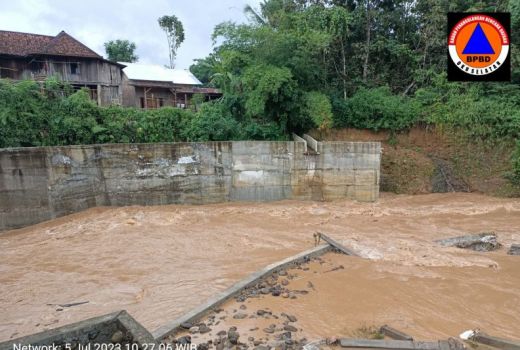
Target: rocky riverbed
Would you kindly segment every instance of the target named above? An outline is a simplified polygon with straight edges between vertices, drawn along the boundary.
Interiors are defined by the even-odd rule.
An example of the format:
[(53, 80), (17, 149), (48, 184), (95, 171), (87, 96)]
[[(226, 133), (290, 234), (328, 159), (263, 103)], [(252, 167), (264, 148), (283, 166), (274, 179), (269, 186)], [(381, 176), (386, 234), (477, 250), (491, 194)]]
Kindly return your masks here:
[(304, 272), (321, 273), (326, 273), (344, 269), (342, 265), (336, 265), (320, 257), (314, 257), (305, 260), (289, 269), (283, 269), (271, 274), (254, 285), (244, 290), (231, 301), (220, 307), (210, 311), (207, 315), (197, 322), (188, 322), (181, 324), (181, 329), (175, 336), (171, 336), (164, 341), (168, 343), (194, 343), (198, 345), (198, 349), (207, 349), (214, 348), (219, 350), (233, 348), (244, 349), (253, 348), (259, 350), (268, 350), (272, 348), (288, 350), (302, 349), (307, 344), (309, 340), (303, 336), (302, 329), (298, 327), (298, 319), (295, 315), (268, 308), (254, 308), (253, 300), (269, 298), (285, 299), (293, 301), (314, 292), (315, 288), (310, 280), (303, 288), (299, 283), (292, 283), (302, 278)]

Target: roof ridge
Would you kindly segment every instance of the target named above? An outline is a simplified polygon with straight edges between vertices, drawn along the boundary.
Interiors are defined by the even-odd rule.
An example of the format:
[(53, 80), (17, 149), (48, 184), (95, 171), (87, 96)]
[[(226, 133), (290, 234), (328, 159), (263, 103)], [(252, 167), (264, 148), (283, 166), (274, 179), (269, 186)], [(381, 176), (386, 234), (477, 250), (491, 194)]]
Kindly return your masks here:
[(55, 36), (42, 34), (26, 32), (15, 31), (7, 30), (0, 30), (0, 32), (8, 33), (25, 34), (29, 35), (40, 36), (50, 38), (55, 38)]
[(72, 39), (75, 43), (86, 49), (99, 58), (103, 58), (101, 56), (84, 44), (63, 30), (62, 31), (52, 38), (52, 40), (44, 47), (43, 52), (47, 54), (53, 54), (49, 52), (57, 43), (58, 43), (60, 39), (64, 37), (68, 37)]

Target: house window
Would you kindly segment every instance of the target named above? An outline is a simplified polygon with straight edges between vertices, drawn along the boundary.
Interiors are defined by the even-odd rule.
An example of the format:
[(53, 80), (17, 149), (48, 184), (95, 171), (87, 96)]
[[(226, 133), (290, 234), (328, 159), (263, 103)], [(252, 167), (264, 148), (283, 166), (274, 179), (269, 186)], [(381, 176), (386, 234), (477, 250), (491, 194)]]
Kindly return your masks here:
[(14, 79), (15, 77), (15, 71), (17, 70), (5, 67), (0, 67), (0, 78), (9, 78)]
[(164, 105), (164, 99), (163, 98), (159, 98), (159, 107), (163, 107)]
[(42, 72), (44, 67), (43, 68), (43, 63), (41, 62), (32, 61), (30, 64), (30, 70), (34, 73), (38, 74)]
[(71, 70), (71, 74), (75, 75), (80, 74), (79, 64), (77, 63), (71, 63), (70, 66)]

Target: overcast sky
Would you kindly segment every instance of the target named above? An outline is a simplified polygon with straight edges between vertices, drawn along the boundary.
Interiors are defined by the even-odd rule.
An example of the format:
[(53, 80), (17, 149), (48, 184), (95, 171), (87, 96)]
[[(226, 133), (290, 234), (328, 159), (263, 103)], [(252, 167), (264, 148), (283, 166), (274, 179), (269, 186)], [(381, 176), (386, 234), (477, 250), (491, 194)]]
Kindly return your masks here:
[(243, 9), (246, 4), (257, 7), (260, 0), (92, 0), (85, 1), (68, 0), (18, 0), (14, 1), (2, 1), (0, 12), (0, 30), (6, 30), (55, 35), (64, 30), (88, 46), (99, 54), (106, 56), (103, 45), (106, 41), (116, 39), (127, 39), (136, 42), (139, 62), (146, 63), (169, 64), (166, 36), (158, 25), (157, 20), (160, 16), (174, 14), (183, 22), (186, 39), (178, 51), (177, 68), (189, 68), (194, 58), (202, 58), (212, 51), (211, 34), (215, 25), (224, 21), (246, 22)]

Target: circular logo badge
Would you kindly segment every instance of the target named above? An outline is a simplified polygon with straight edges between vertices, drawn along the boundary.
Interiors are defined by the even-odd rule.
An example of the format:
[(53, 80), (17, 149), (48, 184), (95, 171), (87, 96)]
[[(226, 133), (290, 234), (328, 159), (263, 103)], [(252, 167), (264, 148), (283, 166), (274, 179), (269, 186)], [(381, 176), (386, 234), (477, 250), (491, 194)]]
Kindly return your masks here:
[(497, 70), (505, 61), (508, 55), (510, 41), (507, 33), (504, 27), (494, 18), (487, 15), (479, 14), (466, 16), (456, 24), (451, 31), (448, 38), (449, 52), (450, 57), (456, 66), (464, 72), (473, 75), (487, 75)]

